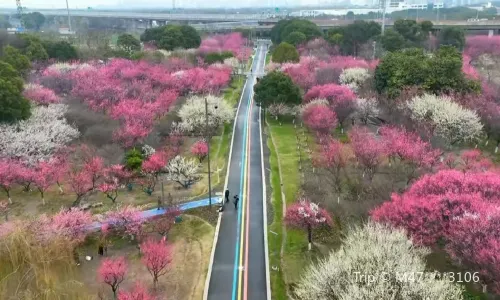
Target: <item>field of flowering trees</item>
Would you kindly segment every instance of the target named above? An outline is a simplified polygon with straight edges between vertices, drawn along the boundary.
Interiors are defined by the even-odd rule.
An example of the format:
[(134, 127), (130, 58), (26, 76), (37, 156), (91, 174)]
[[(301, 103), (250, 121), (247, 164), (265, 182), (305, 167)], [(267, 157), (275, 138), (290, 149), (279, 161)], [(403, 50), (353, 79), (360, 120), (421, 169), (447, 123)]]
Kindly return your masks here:
[[(500, 101), (497, 94), (499, 86), (494, 70), (500, 57), (498, 37), (475, 36), (467, 38), (464, 53), (443, 46), (437, 54), (448, 58), (449, 66), (443, 67), (431, 63), (429, 71), (418, 72), (427, 68), (425, 60), (411, 62), (412, 57), (420, 57), (418, 51), (399, 52), (391, 55), (407, 55), (408, 59), (392, 64), (382, 56), (379, 61), (338, 55), (333, 46), (322, 39), (315, 39), (296, 47), (301, 55), (299, 63), (268, 64), (267, 71), (284, 72), (301, 90), (303, 101), (298, 107), (289, 107), (286, 102), (269, 104), (267, 122), (269, 129), (270, 167), (272, 176), (278, 176), (278, 182), (272, 178), (274, 221), (269, 228), (280, 236), (270, 236), (270, 252), (281, 253), (280, 257), (270, 257), (271, 264), (281, 265), (281, 271), (271, 273), (273, 292), (278, 295), (294, 295), (299, 299), (373, 299), (380, 297), (399, 299), (460, 299), (475, 296), (483, 298), (499, 296), (500, 268), (496, 246), (500, 243), (498, 221), (500, 179), (498, 151), (500, 126)], [(407, 286), (389, 283), (402, 280), (391, 277), (394, 281), (376, 281), (370, 287), (349, 277), (352, 272), (376, 272), (382, 269), (388, 272), (427, 272), (438, 271), (433, 275), (424, 275), (422, 281)], [(437, 68), (443, 68), (443, 76), (453, 77), (471, 89), (453, 90), (453, 83), (439, 77)], [(383, 85), (402, 85), (397, 93), (376, 90)], [(326, 260), (316, 264), (317, 258), (326, 256)], [(397, 261), (409, 269), (400, 270)], [(455, 276), (447, 282), (444, 276)], [(412, 246), (400, 248), (401, 243)]]
[[(91, 61), (58, 62), (31, 73), (22, 93), (31, 103), (31, 117), (18, 123), (0, 123), (0, 212), (2, 216), (0, 223), (0, 298), (60, 299), (87, 299), (91, 297), (130, 299), (191, 299), (200, 298), (213, 235), (213, 211), (209, 210), (197, 212), (208, 221), (195, 216), (184, 216), (184, 221), (178, 225), (180, 214), (179, 203), (204, 196), (207, 192), (206, 175), (208, 143), (212, 144), (212, 170), (216, 169), (215, 187), (219, 184), (228, 146), (229, 128), (234, 117), (233, 99), (241, 90), (241, 85), (233, 85), (235, 68), (246, 63), (252, 53), (246, 41), (239, 33), (205, 37), (199, 49), (176, 50), (160, 62), (117, 58), (106, 61)], [(153, 220), (141, 219), (141, 210), (167, 206), (165, 215)], [(229, 52), (235, 57), (211, 64), (204, 63), (205, 54)], [(209, 114), (205, 114), (205, 99)], [(195, 55), (195, 60), (186, 59)]]

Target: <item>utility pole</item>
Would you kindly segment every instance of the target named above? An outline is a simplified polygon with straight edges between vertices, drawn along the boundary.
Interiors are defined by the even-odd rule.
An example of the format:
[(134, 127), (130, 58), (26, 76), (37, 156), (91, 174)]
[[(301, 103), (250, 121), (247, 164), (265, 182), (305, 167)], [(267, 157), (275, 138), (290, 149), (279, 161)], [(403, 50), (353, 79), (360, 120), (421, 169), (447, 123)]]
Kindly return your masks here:
[(70, 12), (69, 7), (68, 0), (66, 0), (67, 11), (68, 19), (69, 32), (71, 33), (72, 31), (72, 27), (71, 23)]
[(211, 177), (210, 158), (210, 145), (209, 134), (208, 129), (209, 131), (208, 124), (208, 104), (206, 96), (205, 99), (205, 119), (206, 141), (208, 149), (207, 157), (208, 165), (208, 178), (209, 198), (209, 207), (211, 208), (212, 201), (211, 196), (212, 196), (211, 185)]
[(385, 21), (386, 9), (387, 7), (386, 2), (387, 0), (382, 0), (383, 10), (382, 19), (381, 34), (383, 37), (385, 30)]

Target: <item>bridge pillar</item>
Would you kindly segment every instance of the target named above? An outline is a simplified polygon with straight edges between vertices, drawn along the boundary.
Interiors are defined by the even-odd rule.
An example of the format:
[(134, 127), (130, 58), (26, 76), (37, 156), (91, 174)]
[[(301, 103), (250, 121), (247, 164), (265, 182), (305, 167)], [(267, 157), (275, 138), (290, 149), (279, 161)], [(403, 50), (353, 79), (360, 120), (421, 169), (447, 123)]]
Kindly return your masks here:
[(494, 35), (494, 30), (489, 30), (488, 33), (488, 37), (490, 37)]

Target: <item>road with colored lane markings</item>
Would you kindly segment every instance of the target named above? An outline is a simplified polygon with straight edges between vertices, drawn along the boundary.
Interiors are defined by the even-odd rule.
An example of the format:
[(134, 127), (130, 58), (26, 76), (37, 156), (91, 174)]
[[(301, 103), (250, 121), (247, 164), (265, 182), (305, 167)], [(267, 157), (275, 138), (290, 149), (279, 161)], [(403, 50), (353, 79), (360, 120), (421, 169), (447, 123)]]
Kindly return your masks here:
[[(267, 50), (267, 44), (259, 44), (254, 57), (252, 67), (252, 72), (247, 79), (237, 112), (229, 166), (229, 174), (227, 182), (227, 188), (230, 192), (230, 203), (226, 204), (221, 219), (209, 282), (207, 298), (211, 300), (267, 300), (266, 256), (264, 237), (264, 210), (263, 179), (260, 125), (260, 108), (256, 106), (253, 100), (253, 87), (256, 82), (256, 77), (264, 73), (265, 58)], [(240, 200), (236, 211), (232, 199), (235, 194), (239, 195)]]

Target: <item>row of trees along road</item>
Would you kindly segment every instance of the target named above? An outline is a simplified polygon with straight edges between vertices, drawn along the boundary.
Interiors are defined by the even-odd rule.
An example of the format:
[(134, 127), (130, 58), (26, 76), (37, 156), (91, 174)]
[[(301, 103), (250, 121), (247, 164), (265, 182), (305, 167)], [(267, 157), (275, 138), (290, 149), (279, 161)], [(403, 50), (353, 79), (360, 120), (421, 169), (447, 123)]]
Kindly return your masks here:
[[(396, 51), (401, 49), (417, 47), (418, 48), (428, 47), (430, 37), (433, 32), (433, 23), (429, 21), (416, 22), (415, 20), (399, 19), (394, 22), (393, 28), (388, 28), (382, 37), (381, 32), (381, 25), (373, 21), (358, 20), (346, 26), (331, 29), (324, 35), (318, 26), (312, 22), (305, 20), (291, 19), (293, 20), (280, 20), (272, 29), (270, 35), (274, 44), (277, 45), (273, 53), (273, 61), (280, 63), (287, 61), (298, 61), (298, 56), (289, 45), (297, 46), (302, 45), (311, 40), (316, 38), (323, 37), (333, 46), (338, 47), (342, 55), (359, 55), (362, 47), (371, 41), (377, 41), (387, 51)], [(462, 29), (454, 27), (446, 27), (437, 34), (437, 46), (444, 45), (450, 45), (462, 50), (465, 43), (465, 35)]]

